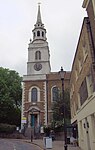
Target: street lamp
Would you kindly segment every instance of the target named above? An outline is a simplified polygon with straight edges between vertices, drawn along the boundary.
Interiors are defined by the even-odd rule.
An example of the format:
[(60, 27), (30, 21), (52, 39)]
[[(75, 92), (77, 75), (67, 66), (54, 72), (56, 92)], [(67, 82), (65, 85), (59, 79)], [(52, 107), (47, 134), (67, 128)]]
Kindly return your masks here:
[(63, 114), (64, 116), (64, 139), (65, 141), (64, 146), (64, 150), (67, 150), (67, 133), (66, 120), (65, 112), (65, 108), (64, 95), (64, 77), (66, 72), (63, 70), (63, 67), (61, 67), (61, 71), (60, 69), (59, 73), (62, 83), (62, 97), (64, 104)]
[(46, 73), (46, 95), (47, 107), (47, 126), (48, 124), (48, 77)]

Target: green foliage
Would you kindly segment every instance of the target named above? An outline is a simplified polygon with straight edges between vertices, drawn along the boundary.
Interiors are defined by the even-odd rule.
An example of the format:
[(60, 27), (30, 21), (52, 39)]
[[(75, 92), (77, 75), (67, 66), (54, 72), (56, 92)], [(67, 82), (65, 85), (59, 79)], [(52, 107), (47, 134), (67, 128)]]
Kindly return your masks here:
[(16, 130), (16, 126), (15, 125), (3, 124), (4, 123), (0, 124), (0, 133), (6, 133), (7, 134), (12, 133)]
[(16, 71), (11, 70), (2, 68), (1, 66), (0, 69), (0, 123), (6, 123), (11, 124), (20, 125), (20, 120), (21, 112), (20, 108), (21, 104), (21, 97), (22, 93), (21, 84), (22, 79)]
[(59, 98), (56, 102), (54, 102), (52, 106), (53, 116), (52, 127), (56, 130), (63, 130), (64, 122), (64, 105), (65, 107), (65, 115), (66, 123), (69, 124), (70, 124), (70, 99), (69, 90), (65, 90), (67, 91), (64, 91), (64, 100), (63, 100), (61, 92)]
[(59, 132), (63, 131), (64, 125), (63, 120), (57, 121), (58, 120), (54, 121), (54, 119), (51, 124), (51, 128), (53, 129), (55, 133), (58, 132)]

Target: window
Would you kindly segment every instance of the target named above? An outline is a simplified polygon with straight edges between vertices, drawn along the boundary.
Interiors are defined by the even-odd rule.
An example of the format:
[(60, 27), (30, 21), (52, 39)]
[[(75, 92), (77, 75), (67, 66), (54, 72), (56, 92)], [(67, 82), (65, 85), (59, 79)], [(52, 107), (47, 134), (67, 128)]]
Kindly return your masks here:
[(35, 55), (35, 59), (38, 60), (42, 59), (41, 58), (41, 52), (40, 51), (36, 51)]
[(31, 93), (31, 102), (37, 102), (37, 96), (38, 92), (37, 94), (37, 88), (32, 88)]
[(87, 83), (88, 93), (89, 97), (93, 92), (93, 82), (91, 72), (88, 76), (87, 74), (87, 78), (85, 79), (87, 79)]
[(80, 101), (81, 105), (85, 102), (88, 96), (87, 86), (86, 79), (87, 78), (85, 78), (81, 85), (79, 92), (80, 96)]
[(40, 36), (40, 31), (37, 31), (37, 36)]
[(28, 99), (29, 97), (28, 101), (31, 102), (35, 102), (33, 103), (40, 102), (40, 89), (36, 86), (32, 86), (31, 88), (30, 86), (29, 93), (28, 97), (29, 95)]
[(44, 37), (44, 32), (42, 30), (42, 37)]
[(36, 35), (34, 31), (34, 39)]
[(59, 92), (58, 87), (53, 87), (52, 90), (52, 99), (53, 101), (57, 101), (59, 98)]

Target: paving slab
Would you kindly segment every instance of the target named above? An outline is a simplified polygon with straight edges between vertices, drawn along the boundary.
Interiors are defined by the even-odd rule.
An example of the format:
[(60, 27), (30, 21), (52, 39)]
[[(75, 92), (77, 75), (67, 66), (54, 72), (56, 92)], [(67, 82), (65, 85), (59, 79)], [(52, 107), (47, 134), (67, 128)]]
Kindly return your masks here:
[[(46, 149), (44, 142), (44, 140), (42, 139), (35, 139), (37, 140), (33, 140), (32, 144), (38, 145), (42, 150), (64, 150), (64, 142), (62, 141), (58, 141), (56, 140), (52, 142), (52, 148), (47, 149), (49, 148)], [(75, 146), (68, 144), (68, 146), (67, 150), (82, 150), (77, 146)]]

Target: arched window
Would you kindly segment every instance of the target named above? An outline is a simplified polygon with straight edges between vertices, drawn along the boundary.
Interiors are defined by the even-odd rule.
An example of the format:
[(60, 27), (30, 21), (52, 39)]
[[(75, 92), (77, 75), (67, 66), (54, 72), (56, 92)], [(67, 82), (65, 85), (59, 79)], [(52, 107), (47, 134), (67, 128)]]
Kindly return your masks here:
[(36, 96), (38, 95), (37, 91), (38, 93), (37, 88), (32, 88), (31, 93), (31, 102), (37, 102), (38, 97)]
[(35, 55), (35, 59), (38, 60), (42, 59), (41, 58), (41, 52), (40, 51), (36, 51)]
[(58, 87), (53, 87), (52, 90), (52, 100), (54, 101), (58, 101), (59, 99), (59, 92)]
[(42, 30), (42, 37), (44, 37), (44, 32)]
[(40, 36), (40, 31), (37, 31), (37, 36)]
[(34, 31), (34, 39), (36, 35)]

